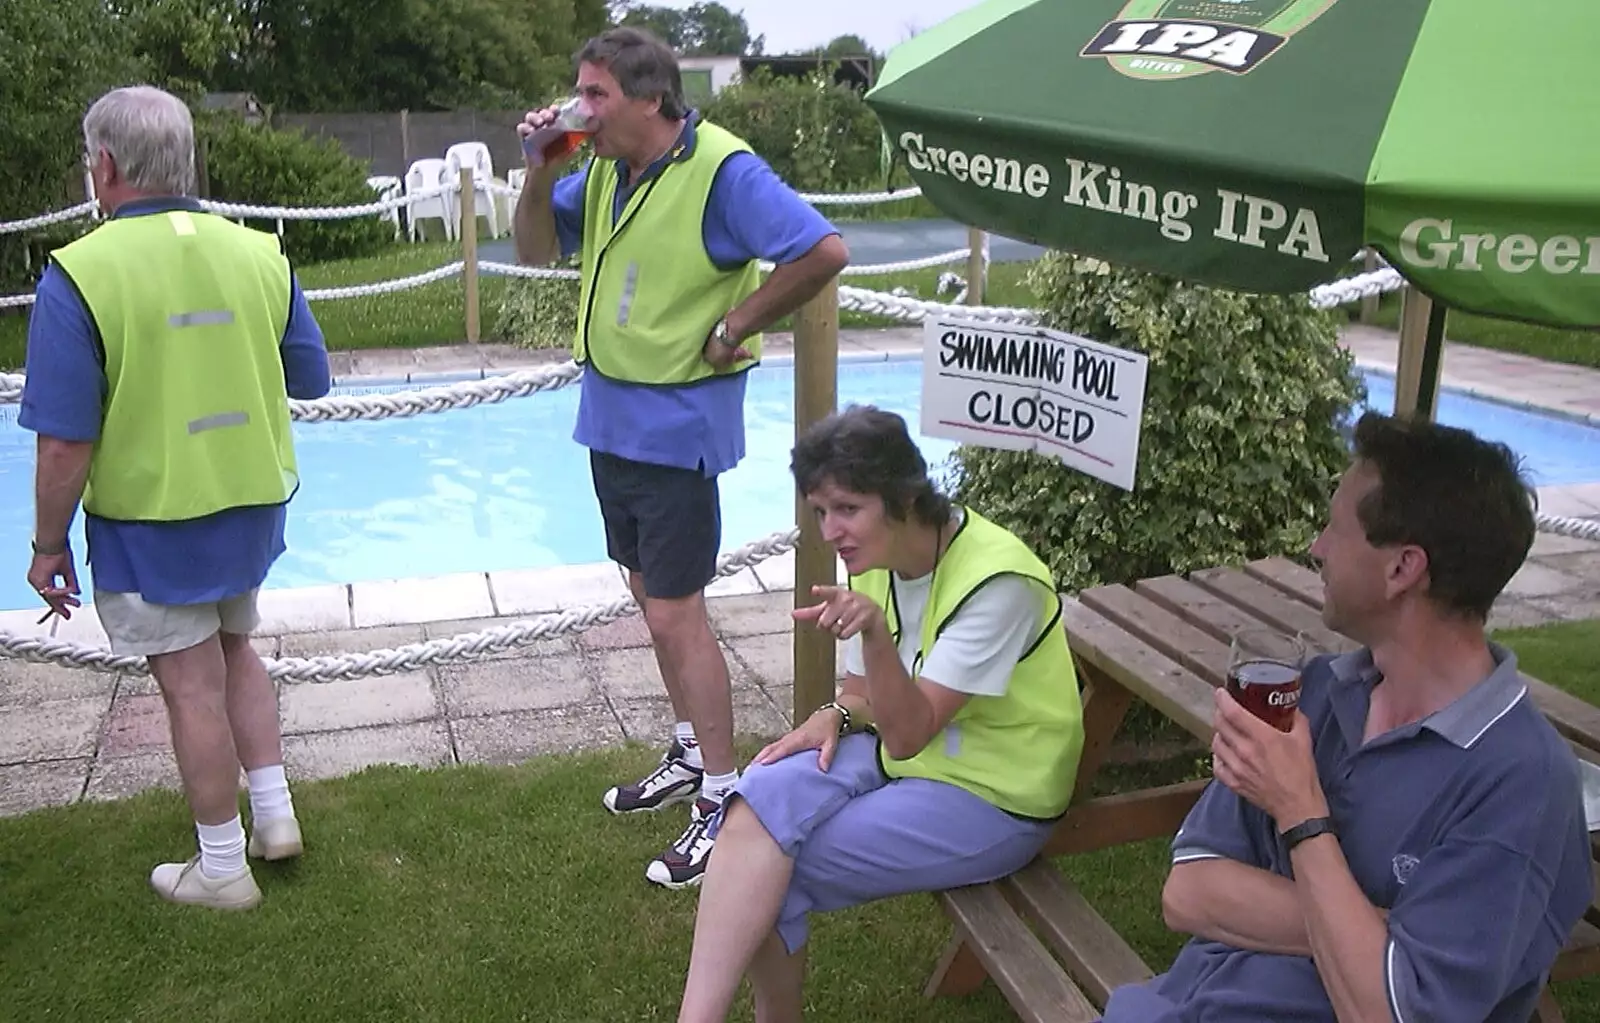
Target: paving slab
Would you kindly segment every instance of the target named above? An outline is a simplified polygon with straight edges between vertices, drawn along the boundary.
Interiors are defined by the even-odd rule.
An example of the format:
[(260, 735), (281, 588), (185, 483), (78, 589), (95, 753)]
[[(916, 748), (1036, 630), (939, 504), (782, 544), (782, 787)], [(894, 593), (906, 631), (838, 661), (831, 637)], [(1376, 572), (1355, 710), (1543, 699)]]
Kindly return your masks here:
[(0, 816), (14, 816), (45, 807), (65, 805), (76, 801), (83, 790), (92, 762), (90, 758), (82, 758), (0, 766)]
[(394, 649), (423, 642), (426, 638), (424, 627), (418, 624), (311, 632), (285, 636), (280, 639), (280, 656), (298, 658), (368, 652), (380, 649)]
[(126, 756), (101, 756), (95, 761), (84, 795), (85, 800), (109, 801), (128, 797), (153, 788), (182, 791), (181, 779), (176, 762), (170, 750), (162, 751), (149, 751)]
[(122, 757), (137, 754), (167, 751), (171, 748), (170, 728), (164, 700), (159, 695), (139, 694), (127, 694), (119, 692), (111, 707), (99, 748), (100, 757)]
[(584, 659), (575, 652), (554, 655), (532, 656), (442, 667), (438, 669), (440, 689), (447, 714), (454, 719), (532, 710), (544, 710), (568, 705), (599, 702), (599, 689)]
[[(613, 700), (612, 706), (627, 738), (649, 745), (665, 746), (672, 735), (675, 719), (669, 699), (662, 697)], [(756, 689), (736, 690), (733, 695), (734, 728), (736, 736), (771, 740), (786, 731), (785, 719), (764, 691)]]
[(1534, 561), (1524, 563), (1506, 586), (1504, 593), (1516, 596), (1551, 596), (1575, 591), (1583, 588), (1585, 582), (1583, 578)]
[(439, 717), (442, 711), (434, 691), (432, 674), (429, 670), (332, 682), (286, 682), (281, 688), (279, 698), (282, 730), (285, 735), (341, 731), (372, 726), (394, 725)]
[(444, 722), (439, 720), (284, 737), (285, 766), (291, 779), (327, 778), (344, 776), (378, 764), (392, 764), (426, 767), (452, 763), (454, 759), (450, 738)]
[(793, 599), (791, 592), (777, 592), (718, 600), (709, 604), (709, 616), (714, 630), (725, 639), (791, 631), (794, 624), (792, 617)]
[(620, 744), (625, 737), (616, 717), (606, 703), (592, 703), (537, 711), (525, 711), (453, 721), (451, 725), (461, 763), (514, 764), (541, 755), (603, 748)]
[(628, 617), (583, 631), (577, 635), (574, 641), (582, 650), (601, 651), (652, 646), (652, 639), (643, 615), (638, 613)]
[(109, 702), (117, 683), (117, 676), (110, 673), (18, 660), (0, 659), (0, 711), (13, 706), (28, 706), (54, 700), (99, 698)]
[(102, 726), (109, 709), (109, 700), (96, 697), (53, 701), (8, 708), (0, 717), (0, 764), (30, 763), (92, 756), (97, 746)]

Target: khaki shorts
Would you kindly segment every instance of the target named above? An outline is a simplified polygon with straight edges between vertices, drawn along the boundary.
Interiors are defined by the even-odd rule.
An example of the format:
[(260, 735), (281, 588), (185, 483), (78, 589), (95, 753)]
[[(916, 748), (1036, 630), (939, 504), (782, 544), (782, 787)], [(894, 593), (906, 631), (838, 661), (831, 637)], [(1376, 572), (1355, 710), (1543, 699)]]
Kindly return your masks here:
[(178, 652), (203, 642), (220, 631), (247, 636), (260, 625), (257, 605), (258, 589), (216, 602), (187, 605), (159, 605), (146, 602), (138, 594), (103, 591), (95, 588), (94, 606), (115, 654), (138, 655), (155, 655)]

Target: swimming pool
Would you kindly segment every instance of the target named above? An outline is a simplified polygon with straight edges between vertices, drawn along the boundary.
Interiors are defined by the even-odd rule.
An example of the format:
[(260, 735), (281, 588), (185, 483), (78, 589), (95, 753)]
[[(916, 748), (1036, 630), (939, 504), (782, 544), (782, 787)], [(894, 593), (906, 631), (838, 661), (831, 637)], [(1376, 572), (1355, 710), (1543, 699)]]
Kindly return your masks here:
[[(570, 441), (578, 394), (576, 386), (495, 405), (387, 421), (295, 425), (303, 482), (288, 519), (288, 551), (275, 566), (266, 585), (278, 588), (467, 572), (547, 567), (605, 561), (604, 535), (589, 481), (587, 452)], [(793, 372), (788, 364), (770, 364), (753, 371), (747, 406), (747, 459), (722, 479), (724, 551), (793, 525), (794, 496), (787, 466), (793, 435)], [(1440, 398), (1439, 419), (1504, 441), (1526, 456), (1538, 486), (1600, 481), (1600, 429), (1446, 391)], [(32, 521), (33, 436), (15, 425), (16, 405), (0, 406), (0, 610), (40, 605), (24, 580)], [(915, 431), (919, 425), (921, 360), (910, 357), (884, 361), (840, 363), (838, 403), (871, 402), (904, 415)], [(1367, 373), (1370, 405), (1383, 411), (1392, 407), (1393, 377)], [(920, 438), (930, 464), (942, 463), (956, 447), (950, 440)], [(83, 551), (81, 517), (73, 529), (75, 549)], [(80, 564), (86, 595), (90, 572)]]

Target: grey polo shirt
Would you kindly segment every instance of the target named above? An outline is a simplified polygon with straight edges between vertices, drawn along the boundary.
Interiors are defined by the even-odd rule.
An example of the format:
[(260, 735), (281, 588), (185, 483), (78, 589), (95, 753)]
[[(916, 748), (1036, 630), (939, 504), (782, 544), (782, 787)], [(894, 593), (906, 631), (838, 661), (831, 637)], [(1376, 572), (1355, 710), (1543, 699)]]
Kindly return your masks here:
[[(1592, 896), (1591, 862), (1576, 757), (1530, 700), (1510, 651), (1491, 644), (1497, 669), (1471, 690), (1427, 718), (1362, 743), (1371, 690), (1380, 679), (1368, 651), (1317, 659), (1306, 669), (1300, 705), (1312, 729), (1315, 760), (1343, 851), (1356, 881), (1372, 904), (1390, 910), (1384, 972), (1394, 1021), (1527, 1022), (1547, 970)], [(1114, 992), (1104, 1017), (1107, 1023), (1178, 1023), (1182, 1021), (1332, 1021), (1332, 1007), (1312, 959), (1247, 951), (1196, 937), (1186, 944), (1167, 974)], [(1221, 856), (1292, 878), (1291, 863), (1270, 817), (1217, 782), (1210, 784), (1172, 842), (1174, 864)]]

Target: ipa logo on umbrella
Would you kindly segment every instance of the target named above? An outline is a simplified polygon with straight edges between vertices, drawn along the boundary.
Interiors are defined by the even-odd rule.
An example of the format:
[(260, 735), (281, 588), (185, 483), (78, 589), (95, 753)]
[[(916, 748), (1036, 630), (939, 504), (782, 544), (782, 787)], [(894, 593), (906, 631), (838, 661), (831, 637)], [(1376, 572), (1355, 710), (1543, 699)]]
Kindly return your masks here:
[(1114, 69), (1131, 77), (1149, 79), (1186, 78), (1219, 70), (1235, 74), (1247, 74), (1283, 46), (1292, 36), (1309, 25), (1338, 0), (1128, 0), (1117, 20), (1109, 22), (1079, 55), (1106, 58)]

